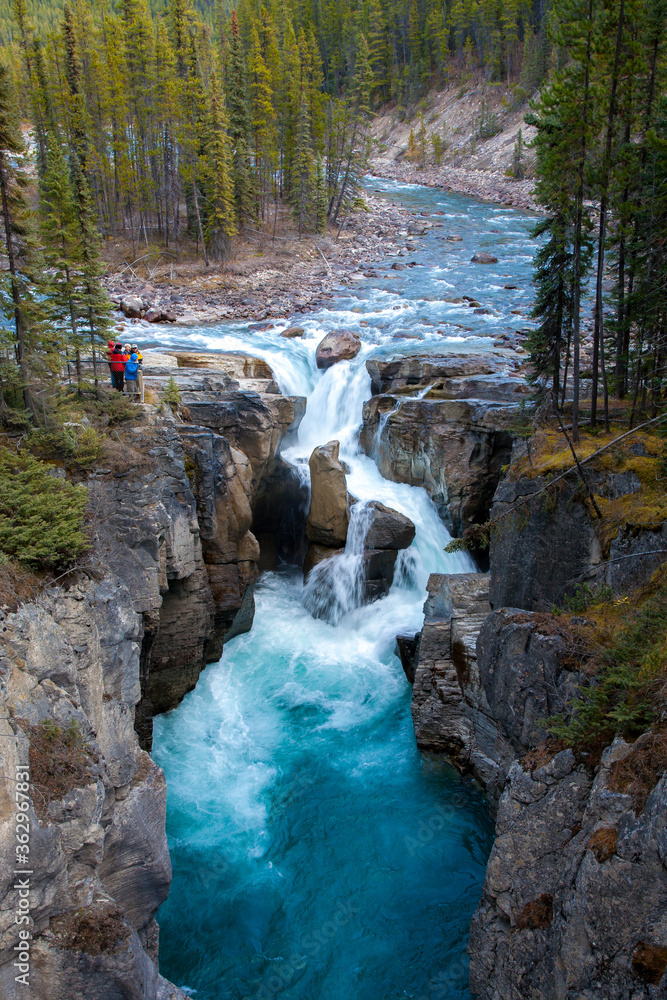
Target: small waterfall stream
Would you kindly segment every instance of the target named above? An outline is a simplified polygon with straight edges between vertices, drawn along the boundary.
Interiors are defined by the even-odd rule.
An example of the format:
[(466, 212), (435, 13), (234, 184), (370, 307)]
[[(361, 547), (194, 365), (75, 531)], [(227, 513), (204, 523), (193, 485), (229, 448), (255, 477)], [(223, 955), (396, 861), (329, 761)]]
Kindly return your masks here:
[[(406, 352), (480, 351), (488, 348), (488, 324), (500, 328), (501, 318), (476, 315), (473, 335), (434, 333), (428, 316), (457, 311), (442, 301), (442, 285), (495, 301), (529, 303), (530, 216), (453, 195), (387, 183), (383, 188), (416, 208), (443, 211), (457, 231), (474, 235), (476, 250), (491, 246), (483, 228), (501, 229), (494, 241), (512, 250), (511, 263), (481, 272), (465, 265), (457, 243), (446, 258), (434, 232), (413, 258), (426, 266), (402, 273), (389, 292), (377, 281), (338, 296), (327, 311), (304, 318), (304, 340), (283, 340), (277, 330), (252, 332), (240, 324), (164, 333), (177, 346), (246, 351), (269, 361), (284, 392), (308, 396), (307, 411), (295, 439), (284, 444), (283, 457), (305, 475), (313, 447), (336, 439), (348, 468), (348, 490), (356, 497), (345, 551), (315, 568), (304, 588), (301, 572), (290, 566), (262, 576), (257, 589), (257, 613), (252, 631), (227, 643), (221, 662), (208, 667), (178, 709), (155, 720), (154, 755), (168, 778), (168, 830), (174, 873), (171, 895), (159, 912), (161, 972), (199, 1000), (400, 1000), (462, 1000), (468, 998), (466, 944), (470, 918), (479, 897), (492, 829), (482, 794), (441, 759), (418, 754), (410, 717), (410, 690), (394, 652), (395, 634), (421, 628), (425, 584), (431, 572), (470, 572), (473, 563), (465, 553), (445, 554), (450, 536), (424, 490), (383, 480), (373, 460), (359, 452), (358, 437), (363, 402), (371, 396), (366, 359)], [(360, 568), (372, 499), (408, 515), (416, 526), (416, 541), (399, 557), (391, 593), (369, 606), (359, 606)], [(314, 351), (324, 333), (339, 326), (359, 327), (364, 342), (358, 358), (318, 373)], [(418, 342), (393, 339), (407, 323), (422, 336)], [(519, 289), (503, 301), (500, 291), (510, 276)]]

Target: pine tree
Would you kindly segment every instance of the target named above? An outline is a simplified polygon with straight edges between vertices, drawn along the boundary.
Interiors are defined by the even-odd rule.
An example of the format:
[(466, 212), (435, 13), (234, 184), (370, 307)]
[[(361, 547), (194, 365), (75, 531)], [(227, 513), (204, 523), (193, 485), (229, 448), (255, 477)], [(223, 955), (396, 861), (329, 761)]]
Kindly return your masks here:
[(515, 180), (523, 180), (525, 175), (524, 152), (524, 145), (522, 131), (520, 128), (513, 149), (511, 173)]
[(211, 85), (211, 102), (206, 140), (206, 159), (205, 174), (208, 210), (205, 233), (211, 258), (218, 261), (223, 260), (229, 253), (232, 238), (236, 231), (235, 221), (233, 180), (231, 174), (231, 158), (227, 133), (223, 99), (217, 92), (215, 76)]
[(41, 339), (41, 317), (39, 303), (42, 291), (39, 280), (39, 266), (34, 249), (25, 194), (27, 179), (22, 167), (25, 150), (20, 130), (17, 110), (7, 68), (0, 62), (0, 197), (5, 245), (9, 270), (3, 273), (0, 297), (0, 310), (13, 325), (13, 332), (9, 332), (22, 382), (25, 406), (30, 408), (32, 404), (30, 385), (34, 377), (43, 373), (58, 346), (53, 340)]
[(229, 134), (232, 146), (236, 209), (240, 229), (256, 215), (256, 195), (252, 167), (250, 159), (251, 123), (247, 97), (247, 85), (245, 63), (236, 11), (232, 13), (226, 68), (227, 89), (226, 96)]
[(420, 169), (425, 169), (427, 158), (427, 132), (423, 116), (420, 114), (419, 127), (416, 137), (417, 157), (417, 161)]
[(308, 227), (312, 213), (314, 169), (314, 161), (311, 142), (309, 107), (306, 94), (303, 95), (297, 128), (296, 137), (294, 165), (294, 179), (291, 197), (295, 219), (298, 225), (299, 235)]
[(329, 200), (328, 196), (325, 172), (322, 157), (318, 154), (316, 162), (315, 213), (315, 229), (318, 234), (323, 234), (326, 230), (326, 223)]

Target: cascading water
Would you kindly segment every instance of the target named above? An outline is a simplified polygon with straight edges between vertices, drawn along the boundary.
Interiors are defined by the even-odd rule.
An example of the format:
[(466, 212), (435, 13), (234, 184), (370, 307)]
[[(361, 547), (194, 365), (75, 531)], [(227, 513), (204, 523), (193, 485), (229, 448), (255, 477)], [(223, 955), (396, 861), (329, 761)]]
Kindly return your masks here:
[(360, 501), (352, 507), (344, 551), (329, 558), (313, 568), (304, 587), (303, 603), (306, 609), (316, 618), (322, 618), (337, 626), (349, 612), (362, 605), (364, 594), (364, 545), (372, 520), (372, 509), (365, 503)]
[[(420, 629), (426, 581), (430, 572), (461, 572), (473, 568), (467, 554), (445, 554), (449, 535), (424, 490), (383, 480), (374, 461), (359, 452), (357, 441), (363, 403), (371, 394), (365, 360), (374, 355), (489, 349), (486, 337), (503, 319), (465, 315), (477, 335), (465, 339), (454, 325), (462, 306), (442, 302), (443, 286), (502, 303), (503, 310), (529, 303), (530, 216), (452, 195), (388, 183), (382, 186), (418, 209), (444, 210), (452, 227), (475, 240), (475, 249), (491, 248), (488, 227), (502, 228), (492, 241), (510, 249), (511, 264), (480, 271), (469, 265), (470, 249), (455, 243), (445, 256), (435, 233), (415, 259), (428, 266), (401, 273), (390, 292), (373, 282), (337, 297), (330, 310), (304, 318), (304, 340), (283, 340), (276, 331), (250, 333), (243, 325), (165, 333), (161, 343), (219, 350), (244, 350), (269, 361), (284, 392), (308, 396), (307, 411), (296, 438), (282, 454), (304, 474), (313, 447), (337, 439), (355, 504), (347, 548), (329, 570), (316, 568), (304, 589), (301, 572), (289, 567), (260, 578), (254, 629), (226, 644), (221, 663), (209, 666), (178, 709), (155, 720), (154, 754), (168, 778), (168, 831), (174, 874), (170, 897), (159, 912), (161, 972), (201, 1000), (400, 1000), (462, 1000), (469, 997), (465, 948), (470, 917), (479, 896), (492, 831), (482, 795), (442, 760), (417, 753), (410, 718), (410, 690), (394, 652), (395, 634)], [(399, 556), (390, 595), (368, 606), (359, 606), (359, 569), (368, 501), (375, 499), (408, 515), (416, 526), (415, 542)], [(315, 370), (315, 347), (327, 330), (356, 324), (364, 343), (359, 357), (322, 373)], [(446, 333), (435, 333), (428, 318), (445, 314), (454, 324)], [(423, 338), (417, 342), (393, 339), (407, 324)], [(520, 289), (504, 300), (500, 293), (510, 277)]]

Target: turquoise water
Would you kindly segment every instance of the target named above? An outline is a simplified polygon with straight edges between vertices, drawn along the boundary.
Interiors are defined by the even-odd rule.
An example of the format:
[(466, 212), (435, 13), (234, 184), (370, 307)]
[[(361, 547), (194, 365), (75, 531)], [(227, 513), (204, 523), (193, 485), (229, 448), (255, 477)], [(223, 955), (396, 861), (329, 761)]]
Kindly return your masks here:
[[(478, 901), (493, 830), (482, 794), (443, 760), (417, 753), (410, 715), (410, 689), (393, 651), (396, 633), (419, 629), (428, 573), (471, 571), (469, 557), (443, 553), (449, 536), (424, 490), (382, 480), (373, 460), (359, 453), (357, 439), (363, 402), (371, 395), (365, 360), (376, 354), (484, 350), (499, 332), (514, 329), (512, 309), (530, 306), (530, 215), (439, 192), (372, 179), (370, 186), (418, 211), (444, 211), (445, 230), (433, 230), (407, 259), (422, 265), (341, 290), (328, 310), (302, 317), (307, 333), (301, 342), (278, 337), (285, 320), (272, 331), (251, 332), (243, 323), (162, 332), (162, 344), (252, 352), (269, 360), (283, 390), (308, 396), (308, 410), (296, 439), (286, 443), (282, 454), (304, 475), (311, 448), (336, 437), (350, 469), (349, 490), (361, 500), (378, 499), (412, 517), (418, 532), (387, 598), (345, 614), (335, 626), (306, 612), (300, 571), (288, 567), (261, 577), (253, 631), (228, 643), (220, 663), (209, 666), (179, 708), (155, 720), (153, 753), (168, 779), (168, 833), (174, 876), (169, 898), (159, 912), (161, 973), (201, 1000), (400, 1000), (462, 1000), (469, 997), (466, 946), (470, 918)], [(338, 326), (358, 328), (364, 342), (359, 357), (323, 373), (315, 370), (314, 350), (325, 332)], [(494, 311), (486, 316), (442, 299), (469, 294)], [(489, 268), (468, 263), (477, 249), (493, 249), (501, 260)], [(465, 243), (446, 244), (439, 238), (452, 231), (465, 236)], [(394, 339), (407, 329), (420, 340)], [(388, 274), (388, 261), (377, 272)]]

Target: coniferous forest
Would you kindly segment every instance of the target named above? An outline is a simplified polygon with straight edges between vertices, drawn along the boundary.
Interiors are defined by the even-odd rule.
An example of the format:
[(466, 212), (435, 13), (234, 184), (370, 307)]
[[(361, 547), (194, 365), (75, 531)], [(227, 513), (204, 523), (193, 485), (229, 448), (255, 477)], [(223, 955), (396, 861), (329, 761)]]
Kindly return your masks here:
[[(136, 248), (149, 236), (175, 249), (184, 238), (196, 239), (207, 264), (230, 256), (236, 234), (275, 222), (279, 205), (289, 205), (300, 234), (340, 224), (355, 206), (372, 147), (370, 127), (374, 113), (386, 105), (410, 109), (431, 90), (463, 78), (499, 84), (527, 109), (526, 120), (535, 127), (535, 191), (545, 218), (536, 227), (536, 329), (529, 338), (533, 381), (562, 406), (571, 382), (575, 439), (579, 418), (581, 377), (592, 380), (590, 423), (609, 418), (609, 399), (627, 400), (632, 422), (640, 412), (659, 412), (666, 368), (664, 239), (667, 232), (667, 105), (664, 92), (667, 0), (561, 0), (532, 4), (510, 0), (361, 0), (353, 4), (241, 0), (236, 9), (193, 5), (187, 0), (93, 4), (83, 0), (58, 6), (15, 0), (3, 11), (0, 77), (0, 179), (7, 262), (2, 301), (6, 319), (3, 388), (30, 405), (30, 382), (58, 368), (63, 337), (79, 351), (104, 340), (111, 314), (101, 283), (100, 238), (120, 233)], [(594, 356), (591, 371), (582, 372), (580, 360), (582, 300), (595, 299)], [(31, 177), (24, 170), (26, 122), (30, 122)], [(38, 211), (28, 194), (36, 174)], [(434, 144), (435, 161), (442, 162), (443, 146)]]

